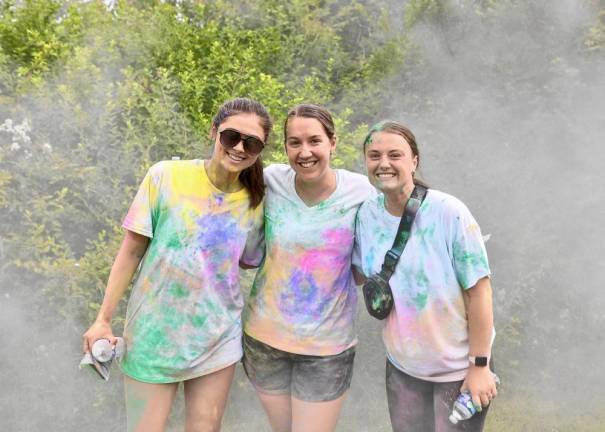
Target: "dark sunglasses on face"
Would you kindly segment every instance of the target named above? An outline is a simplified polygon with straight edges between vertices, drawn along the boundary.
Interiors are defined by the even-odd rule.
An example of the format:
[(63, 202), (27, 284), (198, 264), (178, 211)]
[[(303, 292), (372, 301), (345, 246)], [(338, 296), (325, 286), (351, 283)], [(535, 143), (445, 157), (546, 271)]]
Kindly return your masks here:
[(219, 140), (223, 147), (227, 149), (231, 149), (238, 145), (238, 143), (242, 140), (244, 149), (247, 153), (256, 155), (260, 153), (264, 147), (264, 144), (258, 137), (246, 135), (234, 129), (227, 128), (219, 132)]

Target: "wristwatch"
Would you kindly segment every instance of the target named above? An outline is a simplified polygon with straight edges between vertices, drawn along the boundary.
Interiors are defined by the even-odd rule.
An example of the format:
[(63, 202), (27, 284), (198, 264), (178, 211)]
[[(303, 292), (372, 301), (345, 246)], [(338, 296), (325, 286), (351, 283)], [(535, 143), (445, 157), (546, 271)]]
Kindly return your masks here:
[(469, 362), (476, 366), (480, 367), (484, 367), (488, 365), (488, 357), (482, 356), (469, 356)]

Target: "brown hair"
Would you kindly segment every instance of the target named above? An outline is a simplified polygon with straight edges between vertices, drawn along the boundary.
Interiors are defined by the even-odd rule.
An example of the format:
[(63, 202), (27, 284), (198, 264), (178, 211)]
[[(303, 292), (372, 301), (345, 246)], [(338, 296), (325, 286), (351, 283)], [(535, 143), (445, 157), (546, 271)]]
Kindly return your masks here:
[(312, 118), (318, 120), (321, 124), (328, 138), (331, 139), (335, 136), (335, 126), (331, 115), (327, 109), (321, 106), (307, 103), (303, 103), (295, 106), (288, 113), (284, 123), (284, 143), (287, 139), (287, 131), (288, 121), (293, 117), (299, 117)]
[[(390, 133), (402, 136), (409, 145), (412, 151), (413, 155), (417, 157), (417, 170), (420, 165), (420, 156), (415, 136), (409, 128), (397, 122), (389, 120), (384, 120), (373, 125), (370, 129), (363, 142), (363, 151), (365, 155), (367, 145), (371, 143), (373, 134), (377, 132), (383, 132)], [(423, 181), (414, 176), (414, 183), (428, 188), (428, 185)]]
[[(254, 100), (247, 98), (236, 98), (223, 103), (219, 109), (212, 122), (213, 136), (221, 124), (229, 117), (243, 113), (255, 114), (259, 117), (261, 126), (264, 133), (264, 141), (266, 142), (272, 128), (272, 121), (265, 107), (260, 103)], [(265, 192), (265, 186), (263, 176), (263, 166), (260, 154), (254, 164), (241, 172), (239, 176), (239, 180), (248, 192), (250, 197), (250, 207), (255, 208), (262, 202)]]

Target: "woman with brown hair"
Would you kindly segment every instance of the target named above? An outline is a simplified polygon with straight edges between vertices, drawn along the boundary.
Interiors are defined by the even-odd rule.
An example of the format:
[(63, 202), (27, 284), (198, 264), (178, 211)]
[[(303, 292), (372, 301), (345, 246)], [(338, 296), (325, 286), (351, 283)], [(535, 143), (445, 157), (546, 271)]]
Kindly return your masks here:
[(357, 298), (351, 270), (351, 256), (353, 245), (355, 217), (358, 208), (374, 191), (365, 176), (329, 166), (336, 147), (336, 136), (331, 115), (325, 108), (310, 104), (301, 104), (290, 110), (284, 124), (285, 148), (289, 165), (271, 165), (264, 170), (267, 193), (265, 200), (265, 228), (266, 256), (256, 276), (244, 317), (244, 367), (249, 378), (255, 387), (274, 431), (334, 431), (345, 396), (350, 385), (357, 340), (354, 327)]
[[(387, 355), (386, 378), (387, 397), (393, 431), (482, 431), (488, 404), (496, 395), (495, 379), (490, 366), (491, 348), (494, 335), (490, 273), (487, 256), (479, 226), (465, 205), (455, 197), (434, 189), (428, 189), (414, 219), (403, 250), (388, 281), (394, 304), (385, 320), (383, 335)], [(373, 126), (363, 143), (369, 181), (382, 193), (362, 204), (357, 216), (355, 251), (353, 261), (357, 269), (367, 277), (384, 273), (385, 255), (393, 245), (404, 210), (420, 182), (416, 174), (420, 158), (415, 137), (408, 128), (395, 122), (385, 121)], [(454, 426), (448, 419), (454, 402), (461, 391), (470, 392), (478, 413)]]
[(84, 335), (83, 350), (87, 353), (97, 339), (115, 340), (110, 324), (114, 311), (140, 264), (129, 301), (124, 333), (127, 349), (120, 365), (125, 377), (128, 431), (164, 431), (179, 382), (184, 384), (186, 412), (186, 430), (219, 431), (235, 366), (242, 356), (241, 338), (242, 334), (241, 315), (243, 300), (239, 284), (238, 264), (258, 265), (262, 256), (255, 256), (256, 249), (246, 248), (246, 244), (256, 244), (255, 237), (262, 223), (264, 187), (260, 155), (273, 124), (264, 106), (250, 99), (238, 98), (224, 103), (214, 118), (211, 133), (215, 146), (210, 160), (163, 161), (152, 166), (145, 177), (123, 222), (126, 234), (111, 270), (104, 298), (96, 320)]

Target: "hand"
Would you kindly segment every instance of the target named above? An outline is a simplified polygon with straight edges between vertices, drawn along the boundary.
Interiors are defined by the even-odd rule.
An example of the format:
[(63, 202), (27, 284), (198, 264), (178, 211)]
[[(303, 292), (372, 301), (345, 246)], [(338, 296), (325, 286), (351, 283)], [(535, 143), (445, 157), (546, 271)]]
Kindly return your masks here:
[(475, 406), (478, 412), (482, 411), (482, 407), (487, 407), (491, 401), (497, 394), (496, 384), (494, 375), (488, 366), (482, 367), (471, 365), (469, 368), (467, 375), (461, 387), (461, 392), (468, 391), (470, 392)]
[(100, 339), (108, 339), (111, 344), (115, 346), (117, 339), (113, 334), (110, 324), (106, 322), (102, 321), (95, 321), (87, 331), (83, 335), (83, 353), (90, 352), (93, 343)]

